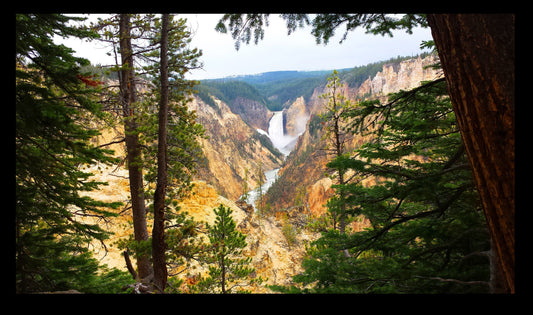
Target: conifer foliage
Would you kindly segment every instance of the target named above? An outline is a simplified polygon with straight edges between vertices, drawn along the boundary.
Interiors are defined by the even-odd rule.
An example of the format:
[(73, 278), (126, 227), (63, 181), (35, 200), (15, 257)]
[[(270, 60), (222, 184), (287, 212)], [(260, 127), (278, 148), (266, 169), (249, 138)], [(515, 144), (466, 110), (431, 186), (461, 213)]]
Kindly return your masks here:
[[(198, 140), (203, 134), (203, 127), (195, 121), (196, 115), (187, 106), (192, 88), (198, 82), (185, 79), (185, 74), (191, 69), (199, 67), (200, 50), (188, 48), (191, 34), (186, 25), (186, 19), (177, 19), (172, 15), (157, 16), (150, 14), (121, 14), (99, 22), (93, 26), (102, 36), (102, 40), (120, 48), (121, 64), (117, 64), (112, 70), (119, 71), (120, 93), (117, 98), (117, 102), (122, 105), (122, 120), (124, 124), (130, 184), (134, 232), (134, 239), (121, 243), (121, 247), (136, 254), (138, 274), (139, 281), (149, 282), (153, 274), (157, 291), (164, 292), (167, 276), (166, 265), (177, 261), (166, 261), (166, 253), (174, 250), (167, 245), (179, 243), (175, 240), (165, 240), (165, 229), (183, 227), (178, 221), (185, 220), (175, 203), (190, 192), (192, 186), (191, 179), (202, 153)], [(151, 241), (148, 234), (147, 220), (154, 212), (154, 223)], [(139, 73), (143, 73), (151, 82), (146, 81)], [(155, 114), (158, 106), (160, 115)], [(177, 234), (168, 232), (169, 237)], [(132, 66), (142, 63), (142, 67)], [(152, 187), (157, 183), (157, 191)]]
[[(430, 27), (441, 62), (457, 121), (464, 141), (465, 150), (480, 195), (494, 247), (492, 256), (494, 273), (491, 282), (492, 292), (515, 293), (515, 171), (514, 154), (515, 76), (514, 72), (515, 58), (515, 14), (406, 14), (402, 15), (374, 14), (342, 14), (328, 13), (315, 15), (312, 21), (308, 14), (280, 14), (286, 20), (289, 34), (304, 25), (312, 25), (312, 34), (318, 43), (327, 43), (339, 28), (344, 26), (345, 30), (341, 42), (347, 39), (348, 32), (359, 28), (365, 29), (367, 33), (393, 36), (392, 30), (404, 30), (411, 34), (414, 26)], [(263, 25), (268, 25), (268, 14), (248, 14), (244, 20), (244, 14), (225, 14), (215, 29), (223, 33), (230, 31), (238, 50), (241, 42), (249, 44), (252, 30), (256, 44), (264, 36)], [(426, 46), (429, 41), (421, 45)]]
[[(16, 290), (21, 293), (75, 289), (87, 292), (99, 292), (93, 286), (97, 280), (98, 262), (88, 253), (87, 244), (94, 240), (104, 241), (109, 234), (96, 224), (89, 224), (83, 219), (90, 216), (104, 218), (113, 215), (108, 209), (120, 207), (120, 203), (109, 203), (97, 201), (81, 194), (97, 189), (105, 183), (90, 180), (91, 173), (82, 170), (86, 165), (116, 162), (110, 155), (111, 151), (93, 146), (89, 140), (100, 133), (85, 126), (88, 121), (101, 119), (105, 116), (96, 96), (98, 86), (87, 85), (79, 78), (88, 78), (90, 74), (80, 72), (80, 67), (88, 64), (87, 60), (74, 57), (70, 48), (53, 43), (53, 35), (87, 38), (96, 36), (92, 32), (84, 31), (68, 26), (70, 18), (59, 14), (17, 14), (16, 19), (16, 130), (15, 138), (16, 150)], [(120, 277), (120, 272), (110, 277)], [(121, 280), (114, 283), (120, 286)]]
[(218, 208), (214, 209), (216, 216), (215, 225), (206, 224), (210, 243), (210, 249), (206, 257), (206, 261), (209, 265), (209, 269), (208, 276), (200, 280), (196, 287), (200, 292), (207, 293), (250, 293), (245, 288), (251, 285), (262, 283), (264, 280), (260, 277), (254, 277), (255, 269), (249, 266), (251, 262), (251, 257), (244, 257), (242, 248), (246, 247), (246, 235), (236, 230), (236, 225), (231, 215), (233, 211), (229, 208), (221, 204)]
[[(97, 277), (98, 263), (91, 258), (87, 245), (94, 240), (102, 242), (110, 235), (97, 224), (89, 224), (87, 217), (105, 219), (112, 215), (116, 216), (121, 203), (97, 201), (82, 195), (107, 183), (91, 181), (91, 173), (83, 171), (84, 167), (99, 164), (118, 164), (121, 160), (110, 157), (112, 152), (103, 145), (96, 147), (89, 141), (99, 134), (96, 121), (105, 119), (106, 125), (123, 124), (125, 131), (123, 140), (126, 144), (131, 200), (121, 211), (132, 208), (135, 239), (121, 242), (121, 246), (134, 252), (138, 269), (134, 270), (128, 255), (124, 255), (131, 273), (139, 281), (149, 282), (154, 268), (158, 271), (156, 288), (162, 293), (167, 279), (166, 265), (181, 262), (175, 255), (178, 251), (167, 243), (179, 247), (179, 239), (166, 242), (164, 230), (188, 228), (184, 214), (165, 210), (179, 210), (175, 203), (191, 190), (191, 180), (202, 151), (196, 138), (203, 135), (203, 127), (195, 122), (195, 114), (187, 109), (188, 98), (195, 83), (184, 78), (186, 71), (199, 66), (200, 50), (188, 48), (190, 34), (184, 20), (165, 15), (166, 27), (162, 28), (162, 20), (154, 15), (118, 14), (87, 27), (69, 27), (69, 20), (81, 21), (85, 18), (72, 18), (58, 14), (18, 14), (16, 18), (16, 216), (16, 238), (17, 292), (28, 292), (76, 289), (85, 292), (118, 292), (125, 283), (124, 273), (106, 270)], [(74, 57), (73, 50), (53, 42), (55, 35), (64, 37), (97, 38), (110, 45), (118, 63), (109, 69), (119, 75), (119, 91), (115, 92), (90, 73), (79, 70), (90, 65), (88, 60)], [(156, 256), (161, 259), (153, 269), (150, 259), (152, 252), (147, 226), (147, 216), (152, 208), (146, 203), (154, 197), (153, 188), (144, 184), (163, 180), (162, 173), (166, 179), (166, 185), (158, 185), (157, 203), (158, 215)], [(162, 106), (160, 123), (153, 110), (156, 104), (166, 101), (166, 106)], [(162, 36), (166, 38), (167, 49), (161, 49)], [(168, 236), (192, 234), (172, 231)], [(111, 283), (92, 285), (104, 278)], [(159, 125), (166, 130), (159, 137), (157, 132)], [(172, 252), (173, 261), (166, 261), (167, 252)], [(159, 165), (155, 165), (157, 151), (162, 158), (158, 158)], [(169, 53), (160, 57), (160, 52), (165, 50)], [(139, 71), (146, 75), (141, 81)], [(141, 58), (142, 67), (137, 67)], [(151, 85), (146, 78), (153, 80)]]
[[(372, 139), (350, 154), (337, 156), (327, 166), (351, 174), (352, 181), (333, 186), (345, 207), (345, 213), (354, 219), (362, 215), (370, 221), (370, 226), (362, 231), (341, 233), (334, 229), (327, 230), (310, 248), (303, 263), (304, 272), (293, 279), (307, 287), (304, 291), (319, 292), (381, 293), (461, 293), (489, 292), (489, 259), (490, 241), (481, 206), (451, 105), (448, 97), (444, 80), (436, 79), (410, 91), (401, 91), (390, 96), (388, 103), (382, 104), (379, 100), (365, 101), (350, 108), (343, 115), (349, 132), (373, 135)], [(338, 206), (339, 200), (327, 203), (329, 208)], [(364, 184), (364, 180), (373, 180), (375, 184)]]

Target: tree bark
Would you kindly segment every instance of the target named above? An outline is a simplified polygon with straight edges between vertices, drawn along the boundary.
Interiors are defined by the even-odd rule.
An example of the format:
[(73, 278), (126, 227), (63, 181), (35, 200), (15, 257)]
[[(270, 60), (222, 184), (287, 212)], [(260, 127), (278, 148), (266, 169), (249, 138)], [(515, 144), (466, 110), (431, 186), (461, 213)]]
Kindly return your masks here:
[(168, 68), (168, 40), (169, 14), (163, 14), (162, 19), (160, 59), (160, 71), (161, 95), (159, 113), (157, 165), (157, 179), (156, 188), (154, 196), (154, 225), (152, 233), (152, 256), (154, 271), (154, 285), (161, 293), (165, 289), (167, 278), (167, 272), (165, 254), (166, 246), (164, 238), (164, 231), (165, 201), (167, 181), (167, 129), (168, 109), (169, 91)]
[(132, 264), (130, 259), (128, 250), (124, 250), (126, 251), (123, 251), (123, 256), (124, 254), (125, 261), (127, 268), (131, 275), (132, 275), (133, 279), (137, 279), (138, 276)]
[[(123, 115), (125, 118), (125, 139), (127, 155), (133, 221), (134, 231), (134, 237), (137, 242), (147, 241), (149, 237), (147, 229), (145, 203), (144, 197), (141, 152), (139, 144), (138, 132), (136, 131), (137, 125), (134, 116), (134, 111), (133, 104), (137, 102), (137, 97), (135, 87), (133, 65), (133, 58), (131, 40), (131, 35), (130, 16), (127, 14), (120, 14), (119, 29), (119, 40), (122, 67), (119, 78), (120, 88), (120, 96), (123, 108)], [(136, 254), (138, 274), (139, 279), (144, 279), (150, 276), (152, 272), (149, 255)]]
[(427, 18), (439, 55), (445, 75), (450, 96), (473, 172), (474, 179), (478, 188), (493, 243), (493, 249), (502, 276), (493, 279), (501, 279), (501, 284), (493, 284), (492, 287), (502, 287), (504, 292), (515, 293), (515, 201), (515, 133), (514, 126), (515, 104), (515, 77), (514, 73), (515, 63), (514, 15), (508, 14), (481, 15), (475, 14), (429, 14)]

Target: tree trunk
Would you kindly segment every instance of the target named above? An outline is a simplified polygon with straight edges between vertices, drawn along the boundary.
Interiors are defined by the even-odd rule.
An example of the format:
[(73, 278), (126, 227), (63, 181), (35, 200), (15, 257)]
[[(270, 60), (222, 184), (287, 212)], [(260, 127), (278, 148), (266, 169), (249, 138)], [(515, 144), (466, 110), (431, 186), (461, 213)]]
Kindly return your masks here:
[(123, 253), (125, 260), (125, 261), (127, 268), (131, 275), (132, 275), (133, 279), (137, 279), (138, 276), (137, 273), (133, 267), (133, 266), (130, 259), (128, 250), (123, 251)]
[(220, 257), (219, 264), (221, 268), (221, 279), (220, 277), (221, 290), (222, 294), (226, 294), (226, 263), (225, 259), (227, 254), (227, 252), (225, 248), (226, 246), (225, 242), (226, 242), (226, 225), (225, 221), (227, 217), (224, 215), (220, 215), (221, 222), (220, 223), (221, 229), (222, 235), (221, 233), (220, 244), (221, 248), (219, 250), (217, 247), (218, 253), (216, 254), (221, 256)]
[[(139, 144), (138, 134), (136, 130), (137, 125), (133, 116), (134, 110), (132, 105), (137, 101), (137, 97), (135, 89), (133, 66), (133, 59), (131, 41), (131, 35), (130, 16), (127, 14), (121, 14), (119, 23), (120, 41), (120, 50), (122, 67), (120, 79), (120, 95), (123, 108), (123, 114), (125, 118), (125, 138), (129, 176), (133, 223), (134, 229), (134, 237), (136, 242), (147, 241), (149, 237), (147, 230), (145, 204), (143, 188), (143, 180), (141, 158), (141, 152)], [(149, 277), (152, 273), (149, 255), (136, 255), (138, 276), (141, 280)]]
[(165, 289), (167, 278), (167, 272), (165, 254), (166, 246), (164, 238), (164, 231), (165, 201), (167, 181), (167, 129), (168, 109), (169, 91), (168, 68), (168, 38), (169, 14), (163, 14), (162, 19), (160, 59), (160, 71), (161, 95), (159, 113), (157, 165), (157, 179), (156, 188), (154, 196), (154, 225), (152, 235), (152, 256), (154, 271), (154, 286), (162, 293)]
[(515, 50), (514, 15), (442, 14), (431, 14), (427, 17), (443, 68), (450, 96), (473, 172), (474, 179), (479, 191), (493, 244), (493, 249), (502, 277), (493, 277), (503, 282), (492, 286), (504, 288), (504, 292), (515, 293), (515, 168), (514, 164), (515, 146), (514, 116), (515, 110), (515, 89), (514, 60)]
[(221, 288), (222, 294), (226, 294), (225, 281), (226, 283), (226, 271), (224, 259), (224, 256), (222, 256), (221, 263)]

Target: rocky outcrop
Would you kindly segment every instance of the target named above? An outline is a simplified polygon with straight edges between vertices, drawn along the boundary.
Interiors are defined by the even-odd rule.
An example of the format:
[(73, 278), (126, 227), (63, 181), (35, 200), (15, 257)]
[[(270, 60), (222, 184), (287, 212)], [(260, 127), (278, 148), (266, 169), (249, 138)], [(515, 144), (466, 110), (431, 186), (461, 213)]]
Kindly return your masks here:
[[(216, 189), (204, 181), (195, 181), (193, 189), (190, 195), (179, 203), (180, 211), (186, 212), (199, 222), (207, 222), (213, 225), (216, 217), (213, 210), (221, 204), (234, 210), (232, 216), (239, 230), (247, 235), (246, 241), (247, 245), (242, 253), (252, 258), (252, 264), (258, 276), (268, 279), (265, 284), (252, 288), (252, 292), (259, 293), (268, 293), (271, 291), (264, 285), (286, 285), (292, 282), (292, 276), (301, 271), (301, 263), (304, 253), (304, 243), (316, 239), (317, 235), (302, 228), (305, 220), (300, 211), (289, 214), (285, 220), (280, 217), (260, 217), (254, 210), (252, 206), (242, 202), (234, 202), (218, 194)], [(86, 218), (92, 223), (100, 224), (107, 230), (113, 233), (111, 237), (103, 243), (95, 242), (91, 244), (91, 248), (96, 258), (104, 264), (126, 271), (126, 265), (121, 252), (117, 247), (117, 242), (128, 238), (133, 232), (131, 221), (131, 216), (128, 211), (117, 210), (121, 215), (109, 219), (105, 222), (97, 221), (93, 218)], [(109, 185), (105, 186), (98, 192), (92, 192), (91, 196), (98, 200), (127, 202), (128, 196), (128, 182), (124, 175), (128, 173), (124, 168), (108, 167), (95, 167), (91, 170), (95, 173), (96, 180), (108, 181)], [(295, 239), (289, 244), (283, 232), (283, 227), (290, 223), (299, 229)], [(180, 276), (185, 280), (206, 271), (205, 267), (193, 263), (195, 268)], [(151, 222), (149, 222), (149, 233), (151, 233)]]
[(294, 137), (299, 135), (305, 132), (307, 122), (310, 118), (310, 114), (306, 106), (305, 101), (303, 95), (294, 101), (284, 113), (285, 128), (285, 132), (289, 135)]
[[(293, 206), (295, 200), (301, 200), (300, 196), (305, 192), (304, 203), (314, 217), (325, 213), (325, 204), (334, 191), (331, 189), (332, 181), (323, 175), (327, 172), (326, 163), (333, 157), (328, 157), (324, 150), (326, 143), (322, 137), (323, 132), (318, 119), (312, 119), (322, 113), (328, 101), (319, 97), (326, 92), (325, 86), (318, 86), (306, 103), (301, 97), (291, 105), (287, 111), (287, 131), (293, 132), (298, 124), (297, 120), (303, 117), (308, 117), (306, 130), (299, 138), (295, 148), (278, 174), (279, 178), (267, 195), (267, 199), (274, 209), (279, 210)], [(381, 71), (358, 86), (351, 88), (347, 84), (343, 84), (337, 91), (353, 102), (366, 98), (380, 98), (385, 101), (388, 93), (411, 89), (419, 86), (421, 81), (438, 79), (443, 73), (427, 66), (438, 63), (438, 56), (430, 55), (425, 58), (419, 57), (397, 63), (384, 65)], [(369, 139), (360, 135), (353, 135), (346, 146), (348, 150), (356, 148)]]
[(230, 105), (231, 111), (241, 117), (243, 121), (250, 125), (252, 128), (257, 129), (268, 130), (268, 123), (273, 114), (265, 105), (257, 101), (248, 99), (241, 97), (236, 97)]
[(206, 159), (204, 164), (199, 169), (197, 178), (205, 181), (214, 186), (220, 194), (225, 196), (232, 200), (238, 199), (244, 192), (244, 179), (248, 180), (248, 189), (254, 189), (257, 185), (256, 171), (261, 163), (264, 170), (278, 168), (282, 162), (282, 156), (265, 146), (265, 141), (256, 130), (244, 122), (240, 116), (232, 112), (228, 105), (215, 98), (216, 109), (206, 104), (198, 97), (194, 97), (189, 104), (189, 109), (197, 112), (197, 121), (203, 125), (206, 130), (207, 139), (200, 139)]
[(319, 180), (314, 183), (307, 188), (307, 202), (312, 215), (316, 217), (319, 217), (326, 213), (325, 201), (326, 201), (333, 196), (333, 190), (331, 187), (333, 183), (331, 179), (326, 177)]
[(429, 80), (433, 80), (439, 77), (443, 73), (439, 70), (427, 67), (439, 61), (436, 55), (430, 55), (425, 58), (418, 57), (414, 59), (405, 60), (399, 63), (388, 64), (384, 65), (382, 71), (378, 72), (374, 77), (366, 80), (356, 89), (355, 94), (360, 97), (365, 96), (380, 97), (401, 90), (407, 90), (419, 86), (421, 81)]

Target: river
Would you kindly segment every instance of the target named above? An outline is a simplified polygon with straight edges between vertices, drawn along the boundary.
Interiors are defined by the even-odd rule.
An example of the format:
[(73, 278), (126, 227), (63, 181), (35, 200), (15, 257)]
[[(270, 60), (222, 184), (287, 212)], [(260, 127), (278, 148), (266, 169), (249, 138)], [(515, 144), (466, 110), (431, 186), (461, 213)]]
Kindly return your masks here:
[[(257, 129), (258, 132), (267, 135), (275, 148), (279, 150), (285, 157), (288, 156), (294, 147), (298, 136), (294, 137), (293, 136), (285, 135), (284, 131), (283, 116), (283, 111), (276, 111), (269, 122), (268, 133), (260, 129)], [(257, 211), (255, 204), (259, 197), (260, 193), (265, 194), (272, 184), (276, 181), (279, 168), (265, 171), (266, 182), (259, 188), (253, 190), (248, 193), (248, 197), (245, 201), (253, 206)]]

